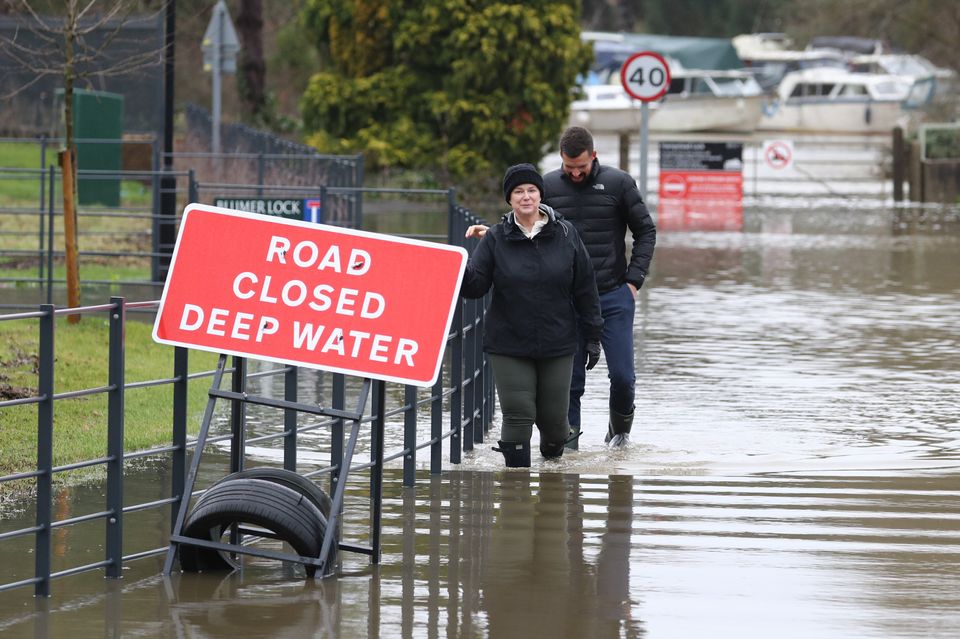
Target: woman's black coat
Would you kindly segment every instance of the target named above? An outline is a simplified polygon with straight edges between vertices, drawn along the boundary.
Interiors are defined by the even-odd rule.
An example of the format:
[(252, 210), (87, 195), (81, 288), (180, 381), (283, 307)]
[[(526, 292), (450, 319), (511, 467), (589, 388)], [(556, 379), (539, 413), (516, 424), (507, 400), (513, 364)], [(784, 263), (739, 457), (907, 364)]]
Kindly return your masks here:
[(480, 298), (493, 288), (493, 295), (485, 322), (483, 346), (485, 352), (518, 357), (545, 358), (573, 354), (577, 347), (577, 324), (579, 320), (586, 339), (599, 340), (603, 326), (598, 294), (590, 258), (575, 228), (558, 216), (551, 207), (541, 204), (540, 211), (548, 216), (548, 223), (531, 239), (526, 237), (515, 222), (513, 212), (507, 213), (499, 223), (489, 228), (470, 258), (465, 271), (461, 293), (466, 298)]

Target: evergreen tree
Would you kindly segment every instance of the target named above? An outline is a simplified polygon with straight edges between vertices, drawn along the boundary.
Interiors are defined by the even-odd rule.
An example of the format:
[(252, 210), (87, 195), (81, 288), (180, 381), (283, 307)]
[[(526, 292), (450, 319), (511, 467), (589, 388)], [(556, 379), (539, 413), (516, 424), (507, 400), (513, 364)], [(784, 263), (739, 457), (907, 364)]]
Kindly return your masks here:
[(362, 152), (371, 166), (435, 168), (443, 180), (465, 180), (478, 173), (498, 174), (508, 165), (524, 161), (537, 162), (565, 125), (578, 74), (585, 73), (592, 59), (591, 49), (579, 41), (579, 0), (529, 0), (523, 3), (474, 0), (309, 0), (304, 16), (326, 68), (313, 76), (301, 103), (307, 141), (324, 151), (337, 153)]

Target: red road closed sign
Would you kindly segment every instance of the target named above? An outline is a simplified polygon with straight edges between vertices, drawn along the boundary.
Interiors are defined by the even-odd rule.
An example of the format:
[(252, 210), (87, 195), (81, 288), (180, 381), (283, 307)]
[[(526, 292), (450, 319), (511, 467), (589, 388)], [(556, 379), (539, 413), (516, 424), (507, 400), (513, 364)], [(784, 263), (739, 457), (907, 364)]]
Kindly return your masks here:
[(437, 379), (467, 257), (462, 248), (241, 212), (198, 204), (189, 204), (184, 213), (153, 332), (157, 342), (421, 386), (431, 386)]

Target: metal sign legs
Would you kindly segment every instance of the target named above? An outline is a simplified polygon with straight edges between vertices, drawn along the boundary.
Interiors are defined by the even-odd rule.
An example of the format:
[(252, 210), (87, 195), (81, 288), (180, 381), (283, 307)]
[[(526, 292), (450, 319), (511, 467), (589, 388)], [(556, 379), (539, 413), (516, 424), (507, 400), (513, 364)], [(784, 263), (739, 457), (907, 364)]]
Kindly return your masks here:
[[(323, 576), (333, 575), (333, 561), (340, 549), (371, 555), (373, 563), (379, 563), (380, 530), (382, 513), (384, 382), (364, 379), (355, 411), (328, 408), (249, 394), (237, 383), (231, 391), (220, 389), (226, 369), (226, 355), (221, 355), (212, 381), (208, 400), (171, 535), (163, 570), (164, 574), (171, 574), (176, 556), (186, 546), (193, 547), (197, 552), (218, 553), (224, 558), (237, 555), (248, 555), (303, 564), (309, 577), (317, 571)], [(327, 499), (317, 487), (304, 484), (308, 480), (284, 481), (280, 471), (261, 474), (260, 480), (242, 472), (242, 451), (234, 451), (237, 480), (234, 487), (265, 484), (272, 478), (282, 485), (266, 486), (278, 496), (298, 490), (305, 499), (294, 499), (291, 503), (301, 504), (308, 501), (293, 519), (313, 518), (298, 536), (291, 534), (283, 513), (278, 512), (275, 522), (270, 521), (271, 514), (251, 523), (239, 509), (234, 517), (218, 503), (212, 509), (219, 510), (216, 527), (211, 529), (210, 539), (185, 534), (191, 517), (190, 506), (202, 454), (207, 441), (217, 399), (226, 399), (243, 404), (256, 404), (341, 419), (350, 424), (350, 435), (341, 460), (332, 459), (330, 468), (335, 486), (329, 510), (323, 505), (318, 509), (314, 505)], [(372, 420), (371, 463), (358, 468), (371, 467), (372, 530), (370, 547), (340, 542), (338, 532), (346, 484), (371, 388), (374, 392), (374, 416)], [(308, 538), (322, 528), (322, 536), (317, 556), (279, 552), (243, 544), (243, 537), (282, 539), (296, 548), (314, 548), (318, 540)], [(225, 558), (224, 562), (192, 562), (192, 566), (236, 567)], [(231, 476), (227, 476), (208, 490), (226, 492), (223, 488), (231, 482)], [(236, 365), (232, 375), (242, 374), (244, 366)], [(195, 506), (195, 511), (205, 504), (202, 496)], [(228, 532), (230, 544), (220, 540)]]

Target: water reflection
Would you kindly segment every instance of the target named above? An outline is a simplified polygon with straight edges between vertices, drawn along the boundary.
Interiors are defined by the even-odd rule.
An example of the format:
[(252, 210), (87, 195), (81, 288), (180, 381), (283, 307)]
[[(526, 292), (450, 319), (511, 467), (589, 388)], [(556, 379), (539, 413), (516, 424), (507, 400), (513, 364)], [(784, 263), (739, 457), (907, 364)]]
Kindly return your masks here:
[[(642, 623), (633, 616), (637, 604), (629, 599), (632, 477), (611, 478), (606, 524), (599, 540), (599, 554), (586, 539), (578, 476), (544, 473), (537, 478), (525, 473), (507, 473), (501, 481), (499, 504), (490, 535), (489, 555), (481, 568), (480, 591), (482, 606), (488, 621), (487, 629), (492, 637), (526, 637), (532, 628), (548, 637), (639, 637), (644, 635)], [(587, 551), (596, 558), (588, 560)]]
[[(721, 477), (648, 477), (525, 472), (452, 472), (436, 477), (421, 476), (417, 489), (402, 489), (399, 471), (387, 472), (382, 564), (372, 567), (364, 556), (341, 552), (341, 576), (321, 581), (304, 581), (301, 568), (249, 556), (237, 573), (159, 575), (160, 561), (130, 563), (123, 580), (105, 580), (97, 573), (58, 579), (50, 599), (33, 600), (28, 588), (5, 593), (0, 598), (0, 637), (155, 637), (198, 638), (273, 637), (585, 637), (812, 637), (825, 638), (954, 637), (960, 624), (960, 595), (955, 586), (960, 576), (960, 475), (932, 473), (771, 474)], [(346, 539), (360, 535), (369, 513), (361, 480), (348, 487)], [(71, 536), (70, 552), (84, 554), (97, 544), (92, 534)], [(140, 522), (127, 527), (133, 538), (170, 522)], [(31, 564), (28, 556), (5, 556), (7, 564)]]
[(177, 637), (204, 637), (215, 638), (258, 637), (284, 639), (300, 639), (306, 637), (340, 637), (336, 630), (339, 624), (336, 616), (338, 587), (336, 580), (299, 582), (279, 581), (276, 574), (254, 570), (252, 574), (232, 575), (191, 575), (167, 581), (164, 590), (169, 608), (170, 620)]
[[(525, 473), (507, 473), (500, 484), (499, 509), (492, 527), (489, 558), (483, 564), (481, 583), (482, 604), (489, 621), (489, 635), (499, 637), (525, 637), (533, 627), (544, 636), (571, 637), (639, 637), (645, 635), (642, 622), (637, 618), (639, 603), (631, 600), (630, 591), (633, 479), (628, 476), (615, 476), (608, 479), (605, 521), (597, 516), (585, 516), (579, 476), (542, 473), (537, 479)], [(599, 535), (599, 552), (595, 546), (598, 527), (602, 531)]]

